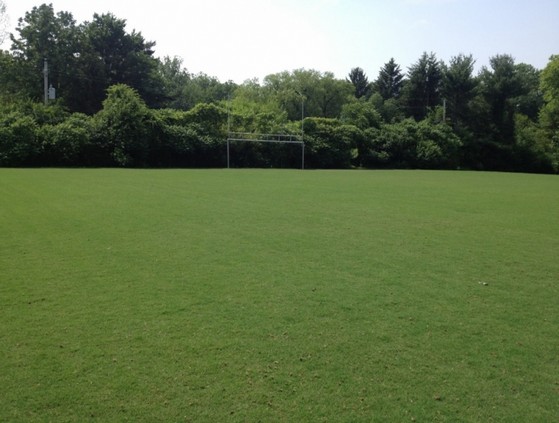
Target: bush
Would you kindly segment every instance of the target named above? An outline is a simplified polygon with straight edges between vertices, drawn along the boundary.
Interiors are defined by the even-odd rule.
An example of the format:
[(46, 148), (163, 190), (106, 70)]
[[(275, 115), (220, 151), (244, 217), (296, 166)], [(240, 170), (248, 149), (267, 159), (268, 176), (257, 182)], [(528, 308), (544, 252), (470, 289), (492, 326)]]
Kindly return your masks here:
[(380, 130), (371, 130), (365, 131), (365, 144), (360, 148), (361, 162), (366, 167), (420, 168), (429, 168), (433, 169), (446, 168), (454, 168), (458, 166), (461, 141), (452, 131), (450, 127), (444, 124), (436, 124), (425, 120), (418, 123), (412, 119), (407, 119), (399, 123), (383, 125)]
[(554, 153), (556, 149), (552, 139), (548, 136), (549, 132), (544, 129), (524, 115), (520, 114), (515, 114), (515, 133), (514, 162), (512, 165), (516, 171), (551, 173), (558, 171), (554, 158)]
[(103, 147), (107, 146), (114, 164), (121, 166), (145, 166), (148, 160), (150, 139), (154, 134), (154, 122), (152, 114), (136, 91), (125, 85), (120, 84), (109, 87), (107, 99), (103, 103), (103, 109), (95, 116), (96, 122), (96, 131), (97, 143)]
[(342, 124), (338, 119), (324, 118), (308, 118), (304, 120), (306, 161), (309, 167), (322, 168), (349, 168), (352, 164), (352, 159), (357, 156), (357, 139), (362, 136), (362, 132), (355, 126)]
[(37, 158), (40, 150), (37, 140), (37, 132), (38, 126), (33, 118), (16, 111), (8, 114), (0, 118), (0, 166), (25, 166), (36, 165)]
[(340, 119), (343, 123), (355, 126), (362, 130), (365, 130), (369, 128), (380, 128), (381, 117), (371, 102), (355, 100), (344, 105), (341, 112)]
[(440, 123), (433, 123), (426, 120), (417, 123), (417, 137), (418, 141), (416, 153), (417, 153), (416, 162), (417, 167), (435, 169), (450, 169), (458, 167), (459, 161), (460, 148), (462, 145), (461, 140), (453, 132), (450, 126)]
[(185, 123), (196, 126), (199, 133), (203, 134), (211, 138), (215, 141), (222, 141), (226, 139), (227, 134), (226, 130), (227, 118), (227, 112), (223, 109), (213, 104), (200, 103), (184, 114)]
[(41, 156), (41, 163), (45, 165), (68, 166), (84, 165), (88, 163), (88, 157), (86, 157), (86, 152), (91, 142), (91, 118), (83, 114), (75, 113), (59, 124), (42, 126), (39, 131), (39, 137), (42, 149)]

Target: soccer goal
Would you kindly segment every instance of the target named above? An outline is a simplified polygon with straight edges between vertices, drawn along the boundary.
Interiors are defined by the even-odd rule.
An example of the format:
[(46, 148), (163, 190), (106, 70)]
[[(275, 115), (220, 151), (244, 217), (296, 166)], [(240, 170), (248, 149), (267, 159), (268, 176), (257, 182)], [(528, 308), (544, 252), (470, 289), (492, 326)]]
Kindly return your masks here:
[(305, 145), (301, 135), (279, 134), (264, 134), (252, 133), (230, 132), (227, 139), (227, 168), (230, 169), (231, 148), (231, 144), (236, 143), (263, 143), (300, 145), (301, 149), (301, 169), (305, 169)]

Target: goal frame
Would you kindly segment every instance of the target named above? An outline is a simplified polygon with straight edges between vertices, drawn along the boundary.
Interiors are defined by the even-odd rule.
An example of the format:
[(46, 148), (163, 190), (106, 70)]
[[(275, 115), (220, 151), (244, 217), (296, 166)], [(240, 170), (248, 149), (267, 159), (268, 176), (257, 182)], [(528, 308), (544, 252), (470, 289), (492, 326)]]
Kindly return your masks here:
[(227, 140), (227, 169), (230, 169), (230, 146), (232, 142), (267, 143), (296, 144), (301, 145), (301, 170), (305, 170), (305, 145), (301, 135), (282, 134), (263, 134), (253, 133), (229, 132)]

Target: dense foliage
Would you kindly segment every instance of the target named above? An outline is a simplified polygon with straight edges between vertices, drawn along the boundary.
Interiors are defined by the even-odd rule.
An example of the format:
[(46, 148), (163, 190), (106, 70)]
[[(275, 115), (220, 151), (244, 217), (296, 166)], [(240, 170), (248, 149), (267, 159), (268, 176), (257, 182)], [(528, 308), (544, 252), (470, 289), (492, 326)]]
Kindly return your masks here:
[[(362, 67), (353, 67), (344, 81), (336, 78), (332, 73), (301, 69), (266, 76), (262, 82), (250, 79), (239, 85), (230, 81), (223, 83), (207, 74), (189, 74), (180, 58), (155, 58), (153, 42), (145, 40), (140, 32), (127, 32), (126, 21), (110, 14), (94, 15), (92, 21), (77, 24), (70, 12), (55, 12), (52, 5), (43, 4), (26, 13), (19, 21), (10, 51), (0, 51), (0, 166), (167, 166), (220, 167), (226, 165), (225, 140), (229, 131), (304, 135), (307, 166), (322, 168), (377, 167), (402, 168), (458, 168), (542, 172), (559, 172), (559, 56), (553, 56), (542, 72), (527, 64), (517, 63), (510, 55), (497, 55), (475, 76), (473, 56), (457, 55), (446, 64), (433, 53), (425, 53), (405, 71), (391, 58), (371, 83)], [(298, 167), (300, 152), (291, 145), (234, 145), (235, 166)], [(43, 70), (45, 57), (48, 61), (48, 78), (58, 97), (43, 105)]]

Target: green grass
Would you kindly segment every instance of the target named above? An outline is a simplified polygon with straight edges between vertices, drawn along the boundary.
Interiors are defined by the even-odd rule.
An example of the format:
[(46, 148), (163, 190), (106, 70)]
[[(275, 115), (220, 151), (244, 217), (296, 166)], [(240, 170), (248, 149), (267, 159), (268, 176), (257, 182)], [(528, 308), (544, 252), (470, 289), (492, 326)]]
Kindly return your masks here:
[(559, 180), (558, 176), (457, 172), (403, 171), (122, 170), (0, 170), (0, 422), (37, 421), (293, 422), (308, 421), (351, 422), (421, 421), (478, 422), (550, 422), (559, 419)]

